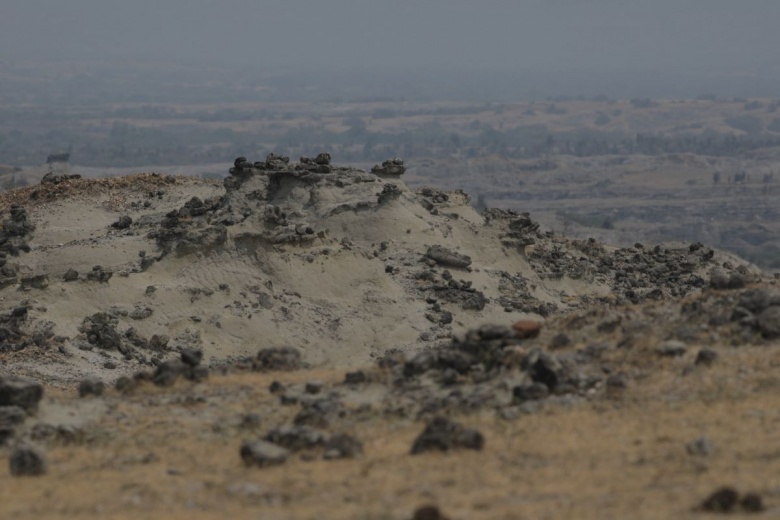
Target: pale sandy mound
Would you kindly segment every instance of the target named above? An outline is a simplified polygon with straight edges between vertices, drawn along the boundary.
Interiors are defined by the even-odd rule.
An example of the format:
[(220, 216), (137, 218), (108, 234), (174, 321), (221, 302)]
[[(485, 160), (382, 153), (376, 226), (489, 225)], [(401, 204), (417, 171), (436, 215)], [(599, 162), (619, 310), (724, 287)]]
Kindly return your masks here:
[[(90, 371), (107, 379), (174, 356), (182, 347), (202, 347), (208, 364), (256, 353), (259, 347), (286, 346), (298, 347), (311, 365), (357, 366), (390, 349), (422, 349), (484, 322), (511, 322), (525, 317), (650, 294), (656, 287), (646, 285), (615, 293), (615, 265), (600, 269), (601, 256), (613, 254), (599, 245), (598, 251), (541, 233), (527, 216), (496, 211), (480, 215), (469, 205), (469, 197), (460, 192), (446, 194), (433, 189), (410, 191), (398, 176), (330, 166), (329, 161), (292, 164), (272, 155), (263, 163), (238, 162), (224, 186), (196, 179), (145, 174), (111, 179), (78, 179), (39, 185), (3, 194), (4, 220), (13, 204), (24, 206), (34, 231), (10, 238), (0, 311), (26, 307), (26, 317), (8, 317), (8, 331), (0, 349), (7, 371), (37, 375), (53, 381), (75, 379)], [(702, 273), (714, 267), (709, 256), (691, 251), (694, 263), (686, 273)], [(675, 278), (671, 282), (690, 289), (697, 283)], [(103, 312), (96, 327), (84, 319)]]

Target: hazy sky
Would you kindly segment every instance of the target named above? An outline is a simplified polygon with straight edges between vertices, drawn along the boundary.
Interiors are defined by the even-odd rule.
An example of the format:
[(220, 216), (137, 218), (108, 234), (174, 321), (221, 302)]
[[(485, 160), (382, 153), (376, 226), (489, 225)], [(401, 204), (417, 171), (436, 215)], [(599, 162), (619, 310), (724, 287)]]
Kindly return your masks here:
[(675, 74), (740, 78), (749, 86), (750, 78), (779, 79), (780, 0), (765, 0), (295, 0), (0, 0), (0, 64), (23, 60), (102, 59), (139, 61), (156, 60), (262, 69), (277, 65), (365, 70), (376, 68), (419, 70), (441, 69), (522, 71), (526, 70), (585, 71), (638, 71), (661, 74), (673, 81)]

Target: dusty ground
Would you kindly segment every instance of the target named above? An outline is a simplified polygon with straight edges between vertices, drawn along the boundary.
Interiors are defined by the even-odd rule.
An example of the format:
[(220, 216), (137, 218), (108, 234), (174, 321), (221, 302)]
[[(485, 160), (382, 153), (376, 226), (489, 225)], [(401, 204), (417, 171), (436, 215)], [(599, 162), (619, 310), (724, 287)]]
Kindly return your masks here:
[[(76, 440), (52, 442), (48, 452), (50, 472), (39, 478), (15, 478), (0, 472), (0, 518), (209, 518), (222, 517), (386, 519), (409, 519), (415, 507), (434, 503), (454, 519), (575, 518), (696, 518), (703, 515), (692, 509), (718, 486), (727, 485), (762, 494), (770, 517), (780, 508), (780, 446), (777, 441), (780, 380), (775, 373), (780, 363), (777, 347), (757, 346), (728, 350), (717, 365), (681, 376), (690, 359), (654, 363), (651, 375), (616, 398), (603, 392), (586, 402), (571, 405), (549, 404), (542, 411), (507, 422), (489, 411), (456, 418), (482, 431), (486, 438), (485, 450), (409, 455), (410, 445), (423, 426), (415, 420), (378, 417), (341, 426), (364, 441), (364, 456), (354, 461), (307, 460), (297, 455), (283, 466), (263, 469), (244, 467), (238, 455), (240, 443), (290, 419), (296, 407), (279, 407), (267, 388), (274, 379), (287, 383), (310, 380), (339, 381), (339, 371), (325, 371), (217, 376), (202, 384), (181, 383), (164, 391), (148, 385), (129, 396), (76, 399), (73, 390), (52, 393), (46, 400), (38, 419), (43, 422), (54, 413), (93, 418), (80, 427)], [(706, 436), (716, 448), (707, 456), (688, 454), (686, 444)], [(261, 414), (261, 424), (253, 428), (240, 427), (241, 417), (250, 411)]]

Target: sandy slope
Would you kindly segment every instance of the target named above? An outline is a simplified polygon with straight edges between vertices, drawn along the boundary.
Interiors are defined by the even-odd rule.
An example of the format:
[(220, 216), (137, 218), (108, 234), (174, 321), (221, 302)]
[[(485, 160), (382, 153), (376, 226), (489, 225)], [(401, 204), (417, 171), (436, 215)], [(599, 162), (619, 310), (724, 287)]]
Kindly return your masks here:
[[(348, 169), (335, 175), (350, 179), (358, 175), (367, 178), (341, 188), (331, 181), (310, 185), (295, 177), (286, 178), (267, 201), (255, 205), (252, 216), (227, 228), (226, 243), (184, 256), (165, 255), (145, 270), (139, 269), (140, 251), (150, 257), (161, 254), (159, 244), (148, 237), (166, 213), (179, 208), (194, 196), (204, 200), (225, 195), (221, 186), (191, 178), (141, 176), (117, 179), (65, 181), (52, 198), (40, 193), (46, 186), (21, 189), (8, 202), (24, 203), (36, 228), (28, 240), (32, 251), (10, 261), (20, 264), (20, 276), (41, 273), (48, 275), (48, 288), (21, 291), (13, 284), (0, 292), (5, 309), (29, 301), (29, 323), (52, 321), (54, 334), (63, 338), (62, 350), (69, 354), (47, 369), (36, 362), (24, 365), (27, 370), (76, 379), (86, 370), (112, 377), (102, 366), (107, 357), (119, 363), (119, 371), (137, 369), (136, 361), (125, 363), (118, 352), (83, 351), (84, 335), (78, 331), (84, 317), (110, 309), (118, 311), (120, 333), (132, 326), (144, 338), (163, 333), (171, 337), (171, 346), (203, 346), (208, 360), (217, 361), (256, 351), (258, 347), (288, 345), (301, 349), (313, 365), (358, 365), (390, 348), (416, 348), (422, 335), (432, 341), (487, 321), (511, 322), (527, 315), (520, 312), (507, 313), (497, 301), (500, 272), (518, 273), (535, 286), (533, 298), (561, 305), (561, 295), (605, 293), (598, 284), (542, 283), (520, 250), (503, 246), (499, 238), (506, 230), (504, 222), (489, 224), (469, 206), (467, 197), (457, 193), (431, 213), (420, 204), (421, 197), (399, 182)], [(429, 246), (442, 245), (472, 258), (469, 269), (449, 268), (456, 279), (470, 282), (489, 299), (483, 310), (462, 310), (457, 302), (441, 304), (455, 316), (451, 325), (437, 325), (426, 319), (426, 293), (418, 288), (413, 274), (430, 268), (421, 262)], [(316, 226), (322, 235), (307, 243), (269, 243), (261, 209), (274, 204)], [(245, 205), (246, 193), (267, 188), (267, 176), (259, 173), (231, 196)], [(86, 282), (83, 275), (98, 265), (115, 273), (108, 283)], [(400, 187), (399, 197), (381, 205), (375, 197), (389, 182)], [(137, 321), (121, 314), (148, 306), (153, 315)], [(129, 229), (117, 230), (110, 225), (125, 214), (135, 221)], [(71, 268), (81, 273), (81, 280), (62, 282), (62, 275)], [(386, 273), (386, 265), (394, 266), (397, 272)]]

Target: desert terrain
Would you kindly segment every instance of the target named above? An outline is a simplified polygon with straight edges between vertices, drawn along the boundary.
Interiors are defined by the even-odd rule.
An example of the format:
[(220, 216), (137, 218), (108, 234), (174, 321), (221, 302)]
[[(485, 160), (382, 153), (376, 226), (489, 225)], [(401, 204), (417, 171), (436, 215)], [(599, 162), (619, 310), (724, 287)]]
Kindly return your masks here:
[[(411, 164), (392, 159), (373, 168), (353, 168), (326, 154), (297, 161), (275, 155), (236, 159), (223, 181), (152, 173), (106, 178), (77, 178), (57, 170), (36, 183), (0, 194), (3, 227), (0, 332), (0, 431), (8, 467), (0, 473), (0, 518), (343, 518), (347, 519), (474, 518), (696, 518), (719, 513), (774, 515), (780, 508), (777, 435), (779, 389), (780, 288), (773, 274), (703, 241), (607, 243), (597, 238), (558, 233), (521, 208), (476, 210), (468, 193), (417, 182)], [(646, 163), (624, 175), (618, 189), (630, 192)], [(670, 173), (667, 181), (673, 193), (678, 179)], [(684, 183), (692, 192), (705, 186)]]

